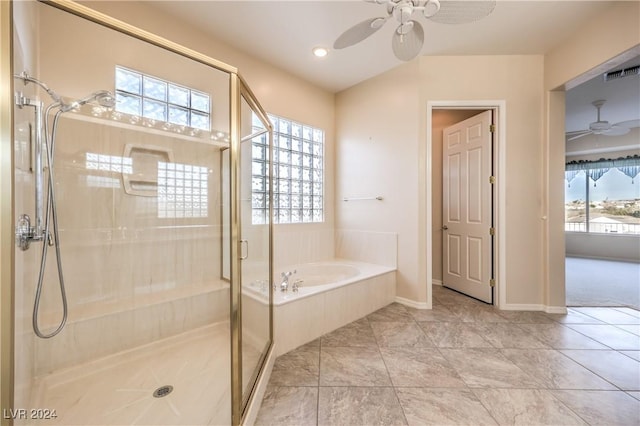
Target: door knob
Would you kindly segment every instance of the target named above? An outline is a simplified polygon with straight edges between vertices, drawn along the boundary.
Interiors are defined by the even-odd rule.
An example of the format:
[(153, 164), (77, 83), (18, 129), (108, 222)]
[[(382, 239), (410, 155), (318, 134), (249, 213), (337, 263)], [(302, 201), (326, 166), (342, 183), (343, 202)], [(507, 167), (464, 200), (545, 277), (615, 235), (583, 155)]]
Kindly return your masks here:
[(448, 226), (444, 225), (443, 227), (442, 225), (442, 230), (448, 230)]

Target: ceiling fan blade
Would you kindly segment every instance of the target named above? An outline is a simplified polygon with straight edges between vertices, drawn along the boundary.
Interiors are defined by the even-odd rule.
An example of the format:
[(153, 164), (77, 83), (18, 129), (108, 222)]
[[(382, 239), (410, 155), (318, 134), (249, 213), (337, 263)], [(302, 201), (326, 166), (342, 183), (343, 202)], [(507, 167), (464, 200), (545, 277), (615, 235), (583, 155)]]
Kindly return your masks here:
[(613, 125), (615, 126), (613, 126), (607, 130), (602, 132), (603, 135), (610, 136), (619, 136), (624, 135), (630, 132), (630, 128), (626, 127), (620, 127)]
[(405, 34), (400, 33), (402, 25), (394, 32), (392, 40), (392, 47), (395, 55), (399, 60), (408, 61), (416, 57), (421, 50), (424, 42), (424, 31), (421, 25), (416, 21), (408, 21), (413, 24), (412, 28)]
[(388, 18), (377, 17), (379, 18), (371, 18), (359, 23), (345, 31), (344, 33), (337, 38), (333, 45), (334, 49), (341, 49), (349, 47), (362, 41), (376, 32), (381, 28)]
[(440, 10), (429, 18), (435, 22), (449, 24), (463, 24), (477, 21), (491, 14), (496, 5), (496, 0), (440, 0)]
[(569, 137), (579, 135), (581, 135), (585, 133), (590, 133), (593, 131), (589, 129), (583, 129), (585, 130), (571, 131), (567, 132), (566, 131), (565, 136)]
[(590, 130), (585, 130), (587, 131), (579, 132), (569, 132), (572, 133), (577, 133), (573, 135), (570, 135), (568, 132), (567, 135), (567, 141), (572, 141), (591, 134), (594, 133)]
[(640, 119), (636, 119), (634, 120), (630, 120), (624, 121), (617, 123), (616, 123), (611, 127), (620, 127), (629, 129), (633, 128), (640, 127)]

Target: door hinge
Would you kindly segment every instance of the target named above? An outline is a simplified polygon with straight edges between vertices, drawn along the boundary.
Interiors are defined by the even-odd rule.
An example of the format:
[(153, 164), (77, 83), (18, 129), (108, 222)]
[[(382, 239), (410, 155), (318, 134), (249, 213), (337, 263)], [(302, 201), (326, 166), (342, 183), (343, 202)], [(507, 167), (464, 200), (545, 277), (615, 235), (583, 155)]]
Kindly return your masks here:
[(490, 227), (489, 232), (490, 235), (493, 236), (495, 235), (495, 229), (494, 227)]
[(489, 179), (490, 184), (494, 184), (496, 183), (496, 179), (495, 176), (490, 176)]
[(490, 129), (489, 129), (491, 133), (494, 133), (496, 130), (496, 126), (493, 124), (491, 124), (490, 127)]
[(495, 287), (495, 279), (490, 279), (489, 282), (490, 287)]

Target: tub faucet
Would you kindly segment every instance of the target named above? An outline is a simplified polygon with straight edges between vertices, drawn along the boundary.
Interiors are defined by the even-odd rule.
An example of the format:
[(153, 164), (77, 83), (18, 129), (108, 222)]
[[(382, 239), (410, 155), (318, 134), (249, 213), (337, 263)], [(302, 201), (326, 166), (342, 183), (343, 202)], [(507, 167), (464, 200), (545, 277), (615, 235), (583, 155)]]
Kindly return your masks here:
[(298, 292), (299, 288), (299, 285), (304, 282), (303, 281), (302, 279), (296, 279), (292, 284), (292, 291), (294, 292)]
[(292, 275), (296, 273), (296, 269), (292, 271), (287, 272), (283, 272), (281, 273), (282, 281), (280, 287), (282, 292), (286, 292), (288, 290), (289, 284), (289, 279)]

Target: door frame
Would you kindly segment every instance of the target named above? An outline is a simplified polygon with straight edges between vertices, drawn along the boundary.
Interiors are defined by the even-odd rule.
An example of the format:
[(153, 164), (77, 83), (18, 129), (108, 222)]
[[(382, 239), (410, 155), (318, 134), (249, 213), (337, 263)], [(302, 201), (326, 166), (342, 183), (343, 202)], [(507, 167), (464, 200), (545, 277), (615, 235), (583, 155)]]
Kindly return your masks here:
[(496, 136), (494, 140), (494, 147), (493, 160), (496, 179), (496, 189), (494, 193), (494, 207), (496, 235), (494, 251), (494, 264), (496, 285), (494, 289), (494, 306), (501, 307), (506, 305), (506, 202), (506, 179), (502, 179), (506, 174), (506, 100), (443, 100), (443, 101), (427, 101), (425, 165), (425, 224), (426, 252), (427, 304), (432, 307), (433, 265), (433, 246), (432, 242), (433, 234), (433, 221), (432, 212), (433, 206), (431, 182), (434, 161), (442, 161), (433, 158), (432, 123), (432, 114), (434, 109), (484, 109), (493, 111), (496, 128)]

